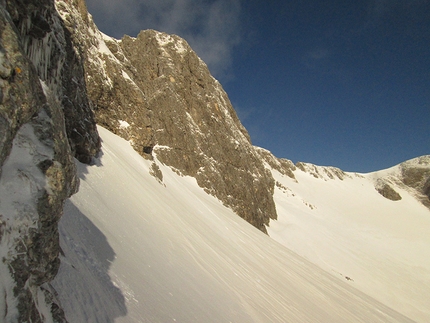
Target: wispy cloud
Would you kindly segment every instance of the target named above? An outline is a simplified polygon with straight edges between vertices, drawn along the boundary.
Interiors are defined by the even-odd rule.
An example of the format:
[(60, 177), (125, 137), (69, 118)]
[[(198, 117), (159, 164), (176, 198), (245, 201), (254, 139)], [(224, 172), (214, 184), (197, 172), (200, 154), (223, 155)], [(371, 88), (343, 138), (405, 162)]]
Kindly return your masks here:
[(121, 38), (125, 33), (135, 37), (141, 29), (153, 29), (179, 35), (188, 41), (191, 46), (207, 64), (213, 74), (217, 77), (226, 77), (232, 61), (232, 52), (234, 48), (240, 41), (240, 17), (241, 9), (240, 0), (113, 0), (88, 0), (88, 7), (100, 29), (104, 32), (114, 37)]
[(312, 69), (326, 65), (331, 55), (331, 51), (326, 48), (317, 47), (304, 53), (303, 57), (302, 58), (304, 64), (307, 68)]

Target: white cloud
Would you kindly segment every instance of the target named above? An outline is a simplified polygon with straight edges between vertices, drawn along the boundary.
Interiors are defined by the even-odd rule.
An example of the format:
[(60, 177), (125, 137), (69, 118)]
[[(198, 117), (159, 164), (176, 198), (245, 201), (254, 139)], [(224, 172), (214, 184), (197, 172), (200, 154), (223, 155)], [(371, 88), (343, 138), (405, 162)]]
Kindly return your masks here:
[(96, 23), (102, 31), (114, 37), (121, 38), (125, 33), (135, 37), (141, 29), (153, 29), (179, 35), (187, 40), (191, 46), (207, 64), (213, 74), (218, 77), (225, 77), (232, 62), (232, 50), (240, 42), (240, 15), (241, 9), (240, 0), (107, 0), (88, 0), (88, 9), (94, 17)]

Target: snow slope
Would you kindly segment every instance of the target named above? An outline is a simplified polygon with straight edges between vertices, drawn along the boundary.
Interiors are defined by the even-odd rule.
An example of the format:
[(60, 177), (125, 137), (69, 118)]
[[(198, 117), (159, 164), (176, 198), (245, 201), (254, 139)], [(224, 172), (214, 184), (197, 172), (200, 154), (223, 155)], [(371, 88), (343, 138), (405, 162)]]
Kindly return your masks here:
[(407, 316), (419, 322), (430, 322), (430, 212), (407, 191), (399, 187), (395, 188), (402, 197), (401, 201), (391, 201), (381, 196), (374, 188), (374, 184), (377, 179), (398, 172), (398, 166), (390, 169), (370, 174), (358, 174), (348, 173), (345, 180), (317, 178), (298, 169), (294, 172), (297, 182), (272, 169), (272, 174), (279, 183), (275, 190), (274, 196), (278, 214), (278, 221), (271, 221), (268, 232), (271, 237), (300, 255), (367, 294)]
[(409, 319), (354, 288), (349, 282), (339, 280), (257, 230), (198, 187), (193, 178), (182, 177), (163, 165), (159, 165), (164, 177), (162, 185), (149, 174), (151, 162), (140, 157), (127, 142), (99, 127), (103, 143), (103, 154), (93, 167), (78, 164), (81, 178), (81, 190), (68, 201), (60, 226), (61, 243), (64, 254), (59, 274), (53, 282), (70, 322), (323, 322), (412, 322)]

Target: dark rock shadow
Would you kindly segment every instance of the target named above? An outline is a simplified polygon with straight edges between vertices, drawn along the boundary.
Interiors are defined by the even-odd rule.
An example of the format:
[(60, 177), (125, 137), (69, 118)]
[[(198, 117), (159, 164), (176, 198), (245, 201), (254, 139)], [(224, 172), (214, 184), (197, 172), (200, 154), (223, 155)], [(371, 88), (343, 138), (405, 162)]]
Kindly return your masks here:
[(103, 149), (102, 147), (99, 152), (98, 151), (97, 156), (93, 157), (90, 165), (89, 165), (82, 163), (75, 159), (75, 163), (77, 168), (77, 173), (81, 181), (85, 179), (87, 174), (88, 174), (88, 168), (91, 167), (103, 167), (102, 158), (104, 154)]
[(61, 262), (59, 273), (52, 283), (53, 286), (58, 293), (59, 300), (69, 322), (93, 322), (114, 323), (115, 319), (127, 315), (127, 310), (124, 296), (119, 288), (114, 284), (109, 275), (109, 269), (115, 258), (115, 252), (109, 244), (104, 234), (95, 226), (93, 222), (74, 205), (69, 199), (65, 204), (64, 213), (59, 225), (60, 241), (63, 254), (60, 258)]
[[(91, 166), (95, 166), (100, 167), (104, 165), (102, 163), (101, 160), (104, 154), (102, 148), (101, 148), (96, 157), (95, 156), (92, 160)], [(102, 138), (101, 140), (100, 138), (101, 142), (103, 142)]]

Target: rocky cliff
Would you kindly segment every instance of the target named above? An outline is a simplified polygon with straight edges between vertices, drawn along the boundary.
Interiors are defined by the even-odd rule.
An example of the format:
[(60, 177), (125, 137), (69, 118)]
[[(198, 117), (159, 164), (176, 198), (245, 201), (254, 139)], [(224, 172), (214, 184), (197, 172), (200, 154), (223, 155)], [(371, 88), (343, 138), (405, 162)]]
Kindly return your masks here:
[(199, 185), (235, 211), (240, 216), (264, 232), (269, 220), (276, 218), (276, 211), (272, 196), (274, 187), (274, 180), (264, 166), (259, 154), (252, 145), (248, 133), (241, 124), (226, 94), (217, 80), (212, 77), (206, 65), (189, 46), (186, 41), (175, 35), (169, 35), (152, 30), (143, 31), (135, 38), (124, 36), (120, 41), (102, 34), (93, 23), (82, 1), (79, 6), (63, 1), (57, 1), (56, 4), (71, 34), (76, 47), (85, 55), (85, 71), (88, 95), (93, 103), (97, 122), (117, 134), (130, 141), (135, 149), (146, 158), (154, 160), (153, 173), (162, 181), (162, 173), (157, 171), (159, 162), (170, 166), (181, 174), (195, 177)]
[(100, 143), (90, 105), (86, 95), (81, 58), (74, 50), (68, 32), (56, 10), (52, 0), (37, 1), (0, 1), (0, 162), (1, 166), (0, 189), (0, 242), (2, 286), (0, 293), (0, 322), (25, 322), (66, 321), (61, 309), (55, 301), (55, 293), (51, 291), (49, 282), (56, 275), (59, 265), (58, 255), (60, 251), (57, 224), (62, 212), (64, 200), (79, 189), (73, 157), (88, 163), (99, 150)]

